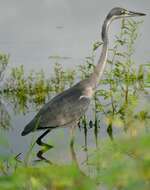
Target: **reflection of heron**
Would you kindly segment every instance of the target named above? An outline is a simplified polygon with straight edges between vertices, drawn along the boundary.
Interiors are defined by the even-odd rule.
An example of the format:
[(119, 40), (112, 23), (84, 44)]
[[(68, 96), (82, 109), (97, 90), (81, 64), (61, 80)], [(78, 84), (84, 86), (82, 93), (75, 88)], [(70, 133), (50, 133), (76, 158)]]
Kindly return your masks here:
[(43, 107), (33, 119), (25, 128), (22, 133), (23, 136), (33, 131), (40, 129), (47, 129), (45, 133), (38, 138), (37, 143), (41, 145), (41, 140), (51, 129), (59, 127), (63, 127), (68, 125), (71, 124), (71, 126), (75, 125), (88, 108), (90, 101), (90, 100), (101, 77), (104, 71), (107, 62), (108, 46), (108, 30), (110, 25), (113, 20), (126, 17), (143, 16), (146, 14), (135, 12), (129, 11), (125, 9), (121, 8), (113, 8), (109, 13), (106, 18), (103, 25), (102, 30), (102, 37), (103, 43), (102, 52), (94, 71), (87, 79), (81, 81), (72, 87), (61, 93), (55, 97), (51, 100), (45, 105)]

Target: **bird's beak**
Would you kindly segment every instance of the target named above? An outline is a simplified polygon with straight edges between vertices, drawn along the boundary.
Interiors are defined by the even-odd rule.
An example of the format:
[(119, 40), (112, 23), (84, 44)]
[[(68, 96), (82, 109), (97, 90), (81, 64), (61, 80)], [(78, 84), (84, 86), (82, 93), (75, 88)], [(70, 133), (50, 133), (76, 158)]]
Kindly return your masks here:
[(127, 14), (129, 17), (143, 16), (147, 16), (145, 15), (147, 14), (138, 12), (128, 11)]

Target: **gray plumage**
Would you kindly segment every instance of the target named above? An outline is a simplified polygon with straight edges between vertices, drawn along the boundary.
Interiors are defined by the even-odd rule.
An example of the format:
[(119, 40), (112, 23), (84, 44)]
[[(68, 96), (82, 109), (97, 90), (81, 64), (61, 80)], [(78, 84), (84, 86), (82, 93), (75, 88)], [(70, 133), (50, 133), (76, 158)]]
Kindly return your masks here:
[(78, 83), (72, 87), (59, 94), (47, 103), (46, 103), (32, 120), (24, 129), (22, 133), (23, 136), (29, 133), (38, 129), (48, 129), (46, 128), (52, 129), (58, 127), (63, 127), (69, 124), (76, 122), (80, 119), (80, 117), (84, 115), (90, 103), (90, 100), (102, 75), (104, 71), (107, 62), (108, 46), (108, 29), (111, 22), (116, 19), (124, 17), (143, 16), (146, 14), (129, 11), (125, 9), (117, 7), (117, 8), (112, 9), (107, 16), (104, 22), (102, 29), (102, 37), (103, 43), (102, 52), (94, 71), (89, 77), (89, 78), (82, 81)]
[(75, 121), (79, 120), (79, 119), (86, 111), (90, 102), (90, 98), (86, 97), (85, 92), (85, 87), (84, 83), (86, 83), (86, 80), (79, 83), (65, 91), (61, 93), (56, 96), (42, 107), (41, 109), (29, 124), (27, 125), (21, 135), (25, 135), (32, 131), (36, 130), (36, 125), (38, 129), (45, 128), (53, 128), (67, 125), (74, 122)]

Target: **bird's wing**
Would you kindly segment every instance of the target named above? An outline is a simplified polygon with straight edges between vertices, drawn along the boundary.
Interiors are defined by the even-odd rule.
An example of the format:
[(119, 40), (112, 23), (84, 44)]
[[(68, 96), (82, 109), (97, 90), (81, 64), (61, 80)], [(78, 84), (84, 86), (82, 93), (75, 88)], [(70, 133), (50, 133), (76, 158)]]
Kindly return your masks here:
[(63, 92), (55, 97), (44, 106), (39, 112), (36, 117), (39, 118), (39, 124), (40, 128), (48, 127), (52, 127), (63, 126), (74, 121), (79, 120), (82, 115), (84, 114), (87, 109), (90, 102), (90, 100), (88, 97), (84, 96), (83, 91), (82, 89), (78, 88), (78, 86), (73, 87)]
[(23, 136), (37, 129), (52, 128), (54, 128), (60, 126), (64, 126), (74, 122), (75, 121), (79, 120), (82, 115), (84, 115), (84, 114), (87, 109), (90, 102), (90, 98), (85, 94), (85, 86), (84, 86), (81, 81), (80, 83), (65, 91), (56, 96), (41, 108), (41, 109), (28, 125), (25, 127), (22, 133)]

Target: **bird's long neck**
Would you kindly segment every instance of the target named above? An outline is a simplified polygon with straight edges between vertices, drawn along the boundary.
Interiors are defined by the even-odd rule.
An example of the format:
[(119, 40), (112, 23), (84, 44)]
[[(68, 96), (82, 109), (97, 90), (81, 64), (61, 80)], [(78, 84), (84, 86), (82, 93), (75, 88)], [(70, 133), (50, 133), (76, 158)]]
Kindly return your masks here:
[(108, 41), (108, 32), (109, 26), (111, 22), (111, 19), (108, 19), (106, 18), (103, 24), (102, 31), (102, 39), (103, 41), (102, 52), (98, 61), (97, 65), (95, 66), (94, 71), (89, 78), (90, 80), (90, 82), (93, 88), (95, 88), (97, 85), (103, 73), (107, 62), (108, 46), (109, 42)]

